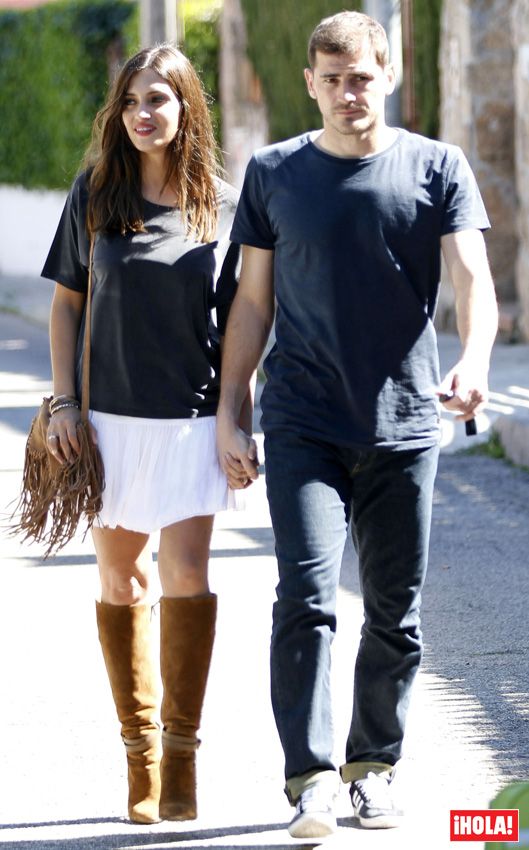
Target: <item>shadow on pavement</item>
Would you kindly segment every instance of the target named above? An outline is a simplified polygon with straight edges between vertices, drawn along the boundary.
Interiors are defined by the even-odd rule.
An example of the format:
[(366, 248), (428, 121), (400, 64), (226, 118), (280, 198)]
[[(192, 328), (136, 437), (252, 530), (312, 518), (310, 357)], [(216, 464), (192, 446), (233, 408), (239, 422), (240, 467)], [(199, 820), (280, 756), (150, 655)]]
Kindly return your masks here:
[[(272, 529), (269, 527), (245, 527), (237, 530), (238, 539), (247, 538), (251, 545), (244, 547), (238, 546), (231, 548), (217, 548), (214, 543), (211, 550), (212, 557), (219, 558), (233, 558), (257, 556), (274, 556), (274, 538)], [(222, 536), (218, 538), (222, 541)]]
[(17, 383), (20, 387), (19, 375), (38, 382), (50, 382), (51, 372), (48, 337), (40, 327), (36, 327), (25, 320), (17, 316), (0, 312), (0, 363), (2, 372), (17, 376)]
[[(133, 838), (128, 835), (103, 835), (96, 838), (55, 838), (49, 841), (45, 840), (41, 841), (37, 840), (17, 842), (16, 850), (131, 850), (138, 847), (147, 847), (151, 845), (172, 847), (176, 847), (184, 842), (186, 850), (203, 850), (204, 844), (194, 844), (188, 842), (208, 840), (199, 836), (193, 839), (188, 835), (177, 836), (173, 833), (165, 834), (157, 834), (140, 836)], [(245, 841), (244, 846), (250, 850), (292, 850), (292, 842), (281, 844), (250, 844)], [(215, 850), (234, 850), (237, 844), (220, 844), (214, 843)], [(320, 846), (319, 844), (305, 844), (296, 842), (296, 847), (307, 849)], [(9, 850), (15, 850), (13, 844), (8, 844)], [(214, 837), (218, 837), (219, 833), (215, 833)], [(0, 848), (4, 842), (0, 841)]]
[(77, 820), (50, 821), (14, 823), (8, 824), (0, 823), (0, 834), (4, 830), (32, 828), (40, 828), (64, 826), (71, 826), (112, 823), (122, 823), (124, 818), (118, 817), (110, 817), (108, 818), (85, 818)]
[[(12, 431), (27, 434), (32, 419), (43, 395), (48, 392), (51, 384), (51, 371), (48, 339), (42, 328), (34, 326), (17, 316), (0, 312), (0, 373), (2, 373), (2, 385), (0, 389), (0, 424)], [(17, 401), (12, 401), (15, 393)]]
[(68, 566), (91, 565), (89, 564), (97, 565), (95, 554), (88, 554), (84, 555), (76, 554), (70, 555), (56, 555), (46, 559), (42, 556), (30, 556), (24, 555), (18, 556), (11, 556), (10, 560), (19, 566), (30, 569), (35, 568), (54, 568)]
[[(77, 850), (81, 847), (93, 850), (116, 850), (120, 848), (146, 847), (154, 845), (159, 847), (184, 844), (187, 850), (197, 849), (204, 846), (203, 842), (214, 839), (245, 836), (282, 830), (286, 830), (288, 824), (280, 823), (212, 828), (200, 830), (184, 830), (177, 832), (169, 826), (166, 831), (156, 831), (145, 833), (135, 830), (121, 834), (113, 834), (92, 836), (88, 835), (64, 838), (20, 840), (15, 843), (10, 839), (10, 847), (22, 850), (29, 848), (40, 850)], [(116, 818), (100, 819), (93, 818), (76, 821), (64, 821), (45, 823), (32, 823), (4, 825), (0, 829), (15, 829), (47, 827), (55, 829), (60, 826), (69, 827), (110, 823), (122, 823), (122, 819)], [(249, 844), (245, 842), (243, 846), (252, 850), (263, 850), (272, 846), (276, 850), (292, 850), (292, 843), (255, 843)], [(296, 847), (308, 850), (319, 845), (321, 841), (316, 842), (296, 842)], [(213, 844), (219, 850), (231, 850), (238, 842), (234, 843)], [(340, 824), (349, 826), (353, 824), (353, 819), (341, 819)], [(0, 839), (0, 847), (4, 843)]]
[[(11, 430), (27, 435), (33, 418), (37, 411), (38, 405), (25, 407), (0, 407), (0, 423)], [(0, 390), (0, 401), (2, 395)]]
[[(238, 535), (247, 538), (249, 545), (245, 547), (237, 546), (229, 548), (220, 548), (213, 543), (211, 550), (211, 556), (215, 558), (235, 559), (256, 556), (274, 556), (274, 540), (271, 528), (264, 527), (246, 528), (238, 530)], [(43, 568), (61, 568), (65, 566), (96, 565), (95, 553), (82, 554), (77, 551), (65, 554), (57, 554), (44, 559), (42, 555), (32, 555), (24, 554), (10, 556), (10, 561), (24, 569)], [(157, 562), (157, 553), (153, 551), (153, 560)]]

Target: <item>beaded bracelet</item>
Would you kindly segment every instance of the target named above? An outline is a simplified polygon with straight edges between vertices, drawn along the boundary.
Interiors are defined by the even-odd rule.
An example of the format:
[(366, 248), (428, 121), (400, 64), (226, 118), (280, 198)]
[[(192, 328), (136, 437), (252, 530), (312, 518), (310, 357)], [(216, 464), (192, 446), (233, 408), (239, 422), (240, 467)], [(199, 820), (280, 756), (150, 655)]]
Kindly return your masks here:
[(81, 407), (78, 401), (75, 397), (67, 395), (60, 395), (52, 398), (50, 402), (50, 413), (52, 414), (63, 405), (66, 404), (72, 406)]
[(55, 402), (70, 401), (79, 401), (76, 397), (71, 395), (63, 394), (64, 395), (59, 395), (53, 396), (50, 403), (53, 405)]
[(50, 415), (53, 415), (61, 410), (71, 408), (80, 409), (80, 406), (78, 402), (63, 402), (65, 403), (55, 405), (52, 409), (50, 405)]

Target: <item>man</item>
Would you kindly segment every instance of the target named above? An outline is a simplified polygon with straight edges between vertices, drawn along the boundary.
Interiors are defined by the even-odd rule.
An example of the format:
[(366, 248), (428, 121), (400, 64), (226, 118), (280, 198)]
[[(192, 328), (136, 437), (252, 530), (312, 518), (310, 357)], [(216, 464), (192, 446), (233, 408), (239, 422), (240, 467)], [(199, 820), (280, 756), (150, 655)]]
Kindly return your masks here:
[[(267, 382), (262, 399), (267, 489), (276, 541), (279, 577), (273, 620), (271, 674), (273, 710), (285, 755), (286, 794), (297, 810), (288, 830), (293, 837), (320, 837), (333, 831), (337, 772), (333, 763), (329, 677), (331, 643), (336, 629), (335, 602), (342, 554), (349, 522), (358, 556), (365, 617), (355, 671), (354, 705), (341, 778), (351, 784), (352, 809), (363, 827), (396, 827), (402, 815), (393, 802), (390, 785), (401, 750), (410, 690), (421, 659), (420, 594), (426, 572), (432, 498), (439, 443), (439, 396), (451, 396), (445, 405), (467, 422), (486, 400), (489, 357), (497, 327), (497, 307), (482, 234), (489, 223), (472, 173), (460, 149), (386, 126), (383, 103), (396, 84), (384, 30), (375, 20), (357, 12), (343, 12), (322, 21), (311, 35), (306, 83), (322, 114), (323, 129), (257, 151), (249, 164), (232, 233), (233, 241), (243, 244), (243, 271), (226, 334), (218, 424), (219, 457), (233, 488), (245, 486), (257, 476), (255, 443), (236, 424), (250, 374), (257, 365), (272, 325), (276, 303), (276, 343), (266, 361)], [(461, 357), (441, 383), (433, 319), (438, 294), (441, 249), (455, 290), (458, 327), (462, 345)]]

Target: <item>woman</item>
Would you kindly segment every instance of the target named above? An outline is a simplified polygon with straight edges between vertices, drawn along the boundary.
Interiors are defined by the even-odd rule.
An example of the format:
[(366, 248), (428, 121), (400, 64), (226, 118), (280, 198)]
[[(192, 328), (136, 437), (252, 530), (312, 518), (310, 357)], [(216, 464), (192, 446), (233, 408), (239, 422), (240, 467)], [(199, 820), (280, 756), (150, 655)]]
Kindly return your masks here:
[[(214, 420), (219, 393), (220, 340), (236, 285), (237, 247), (229, 245), (228, 237), (236, 203), (236, 192), (217, 177), (214, 139), (203, 89), (189, 61), (170, 44), (140, 51), (125, 64), (97, 118), (84, 172), (74, 181), (42, 275), (57, 281), (50, 320), (54, 397), (48, 440), (56, 458), (65, 463), (76, 452), (82, 328), (87, 286), (90, 240), (94, 240), (92, 291), (90, 413), (93, 437), (99, 444), (105, 468), (103, 507), (93, 534), (101, 582), (101, 599), (96, 603), (98, 632), (127, 754), (130, 818), (139, 823), (196, 818), (195, 754), (198, 729), (214, 637), (217, 597), (209, 591), (207, 567), (214, 512), (228, 507), (228, 486), (216, 459)], [(157, 724), (156, 669), (150, 656), (149, 534), (160, 529), (158, 567), (163, 595), (160, 603), (162, 699), (162, 735)], [(246, 405), (246, 426), (250, 428), (251, 404)]]

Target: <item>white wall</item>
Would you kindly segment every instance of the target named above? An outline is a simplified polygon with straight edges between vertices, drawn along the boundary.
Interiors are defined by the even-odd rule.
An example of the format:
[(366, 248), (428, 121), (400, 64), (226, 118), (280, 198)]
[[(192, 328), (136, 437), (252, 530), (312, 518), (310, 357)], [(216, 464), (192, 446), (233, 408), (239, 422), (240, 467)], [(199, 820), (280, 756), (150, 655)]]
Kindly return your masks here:
[(39, 276), (57, 226), (67, 193), (58, 191), (32, 191), (13, 186), (0, 186), (0, 275)]

